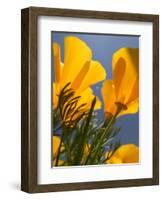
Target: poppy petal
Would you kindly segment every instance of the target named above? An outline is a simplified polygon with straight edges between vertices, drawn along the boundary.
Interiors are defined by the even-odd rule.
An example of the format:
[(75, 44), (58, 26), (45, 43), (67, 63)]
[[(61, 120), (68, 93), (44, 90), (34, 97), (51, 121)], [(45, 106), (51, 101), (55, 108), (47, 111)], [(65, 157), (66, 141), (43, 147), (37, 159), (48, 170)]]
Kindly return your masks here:
[(64, 38), (64, 64), (62, 82), (62, 87), (68, 83), (69, 82), (71, 82), (72, 83), (79, 73), (86, 62), (91, 60), (92, 56), (92, 54), (91, 50), (85, 42), (76, 37), (70, 36)]
[(104, 109), (105, 113), (112, 113), (114, 115), (116, 112), (116, 107), (115, 103), (116, 99), (115, 94), (115, 86), (113, 80), (105, 80), (103, 83), (101, 91), (104, 103)]

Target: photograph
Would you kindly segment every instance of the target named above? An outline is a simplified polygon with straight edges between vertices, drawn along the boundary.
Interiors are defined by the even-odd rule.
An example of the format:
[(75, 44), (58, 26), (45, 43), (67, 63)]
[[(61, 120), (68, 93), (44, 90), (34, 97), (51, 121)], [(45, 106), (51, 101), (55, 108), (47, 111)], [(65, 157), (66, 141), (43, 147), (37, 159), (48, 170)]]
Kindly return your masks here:
[(52, 136), (51, 167), (58, 167), (80, 166), (93, 165), (121, 165), (128, 164), (133, 165), (138, 164), (142, 161), (140, 160), (141, 150), (139, 144), (139, 51), (139, 35), (128, 35), (89, 33), (51, 31), (51, 96)]

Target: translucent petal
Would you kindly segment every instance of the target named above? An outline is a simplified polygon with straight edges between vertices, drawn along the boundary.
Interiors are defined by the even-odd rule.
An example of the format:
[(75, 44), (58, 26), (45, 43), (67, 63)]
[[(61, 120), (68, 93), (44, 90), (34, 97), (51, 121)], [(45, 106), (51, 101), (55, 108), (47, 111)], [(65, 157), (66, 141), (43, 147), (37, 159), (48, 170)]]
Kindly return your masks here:
[(63, 73), (62, 84), (62, 88), (66, 83), (70, 82), (72, 83), (73, 81), (77, 76), (86, 62), (91, 60), (92, 56), (92, 54), (91, 50), (85, 42), (76, 37), (70, 36), (69, 37), (65, 37), (64, 42), (64, 64)]
[(116, 99), (115, 94), (115, 88), (113, 80), (105, 80), (103, 83), (101, 91), (104, 103), (104, 111), (107, 113), (112, 113), (114, 115), (116, 111), (116, 107), (115, 103)]
[(89, 70), (90, 66), (90, 62), (86, 62), (82, 69), (81, 70), (78, 74), (74, 81), (72, 83), (71, 87), (75, 90), (77, 90), (81, 85), (83, 81)]
[(128, 163), (138, 163), (139, 161), (139, 149), (136, 145), (132, 144), (125, 144), (127, 145), (123, 145), (118, 148), (112, 156), (111, 159), (107, 160), (107, 163), (113, 164)]
[(60, 139), (58, 136), (53, 136), (53, 156), (55, 157), (57, 154), (61, 140)]
[(60, 47), (61, 46), (57, 43), (54, 43), (53, 46), (54, 62), (54, 72), (55, 82), (58, 83), (60, 82), (61, 78), (62, 69), (61, 64), (62, 66), (61, 62)]
[(128, 95), (133, 95), (132, 88), (133, 90), (133, 85), (137, 79), (137, 84), (138, 84), (139, 64), (139, 52), (137, 48), (122, 48), (120, 49), (114, 53), (112, 62), (113, 68), (113, 76), (115, 84), (115, 88), (117, 97), (117, 101), (122, 103), (126, 104), (128, 99), (130, 99), (130, 96)]
[(100, 62), (96, 61), (92, 61), (88, 63), (90, 64), (88, 68), (89, 69), (87, 73), (83, 79), (83, 80), (79, 88), (79, 91), (83, 91), (84, 90), (88, 87), (90, 87), (90, 86), (95, 84), (105, 79), (106, 77), (106, 73), (104, 68)]

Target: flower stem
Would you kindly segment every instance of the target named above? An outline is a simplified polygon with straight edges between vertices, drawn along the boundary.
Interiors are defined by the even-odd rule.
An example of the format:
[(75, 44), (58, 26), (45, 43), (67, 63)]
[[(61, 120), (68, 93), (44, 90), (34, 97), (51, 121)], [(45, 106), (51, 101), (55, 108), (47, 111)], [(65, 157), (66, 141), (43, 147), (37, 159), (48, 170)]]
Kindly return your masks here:
[(62, 133), (61, 140), (61, 141), (59, 145), (58, 152), (56, 159), (55, 167), (56, 166), (58, 166), (59, 159), (60, 153), (61, 148), (63, 140), (63, 135)]
[(117, 104), (117, 110), (114, 116), (112, 116), (112, 117), (109, 121), (109, 122), (104, 131), (96, 147), (95, 146), (95, 151), (92, 158), (91, 157), (92, 148), (85, 162), (85, 164), (93, 164), (100, 149), (104, 139), (109, 130), (115, 122), (115, 120), (119, 113), (122, 111), (123, 107), (121, 106), (122, 105), (117, 103), (116, 106)]

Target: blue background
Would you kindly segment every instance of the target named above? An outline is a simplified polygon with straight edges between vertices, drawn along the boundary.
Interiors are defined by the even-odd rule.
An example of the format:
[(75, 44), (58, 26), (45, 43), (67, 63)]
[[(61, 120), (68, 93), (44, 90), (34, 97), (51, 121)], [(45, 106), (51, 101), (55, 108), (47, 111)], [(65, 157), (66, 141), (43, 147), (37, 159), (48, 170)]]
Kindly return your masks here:
[[(107, 35), (99, 34), (76, 33), (56, 32), (52, 32), (52, 44), (53, 42), (57, 42), (60, 44), (61, 48), (61, 58), (63, 63), (64, 57), (64, 37), (69, 36), (75, 36), (80, 38), (80, 39), (85, 41), (91, 49), (93, 54), (93, 60), (97, 60), (101, 62), (101, 63), (104, 67), (107, 73), (107, 78), (105, 79), (111, 79), (112, 77), (112, 57), (113, 53), (119, 49), (119, 48), (124, 47), (139, 48), (139, 36), (116, 35), (112, 35), (108, 34)], [(115, 139), (119, 139), (121, 143), (121, 144), (125, 144), (132, 143), (138, 145), (139, 145), (139, 113), (136, 114), (128, 115), (127, 115), (119, 117), (116, 122), (117, 126), (121, 128), (120, 132), (116, 137)], [(100, 99), (102, 101), (101, 95), (101, 91), (100, 93), (102, 83), (99, 83), (94, 86), (93, 87), (94, 92)], [(103, 107), (97, 112), (97, 116), (99, 120), (103, 119)]]

